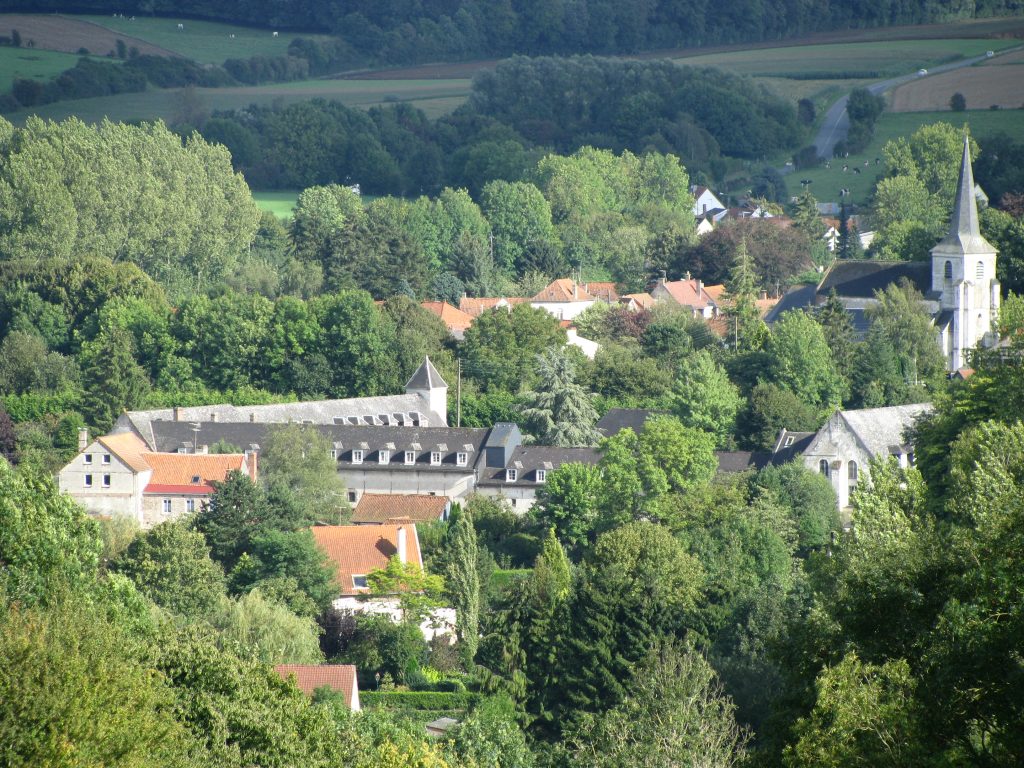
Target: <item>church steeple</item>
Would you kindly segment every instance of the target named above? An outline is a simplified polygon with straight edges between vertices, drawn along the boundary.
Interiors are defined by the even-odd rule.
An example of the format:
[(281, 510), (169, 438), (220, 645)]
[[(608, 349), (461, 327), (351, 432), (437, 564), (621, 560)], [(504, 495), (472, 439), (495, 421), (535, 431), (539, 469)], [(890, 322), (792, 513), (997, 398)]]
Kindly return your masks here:
[(980, 232), (978, 209), (970, 153), (969, 138), (965, 133), (962, 159), (949, 232), (939, 245), (949, 245), (959, 247), (963, 253), (971, 253), (992, 250), (992, 246), (983, 238)]

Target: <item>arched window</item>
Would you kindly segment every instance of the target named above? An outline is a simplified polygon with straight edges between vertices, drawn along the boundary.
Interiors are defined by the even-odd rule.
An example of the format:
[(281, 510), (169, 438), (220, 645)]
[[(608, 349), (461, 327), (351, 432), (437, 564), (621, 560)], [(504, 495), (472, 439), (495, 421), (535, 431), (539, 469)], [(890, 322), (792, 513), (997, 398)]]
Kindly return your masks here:
[(819, 462), (819, 472), (826, 477), (829, 477), (830, 473), (829, 468), (829, 462), (825, 459), (821, 459)]
[(944, 278), (947, 282), (952, 280), (952, 265), (951, 261), (946, 261), (944, 268)]
[(985, 266), (983, 262), (979, 260), (976, 267), (976, 279), (980, 281), (984, 279), (985, 275)]
[(848, 478), (851, 485), (855, 485), (858, 480), (858, 466), (857, 462), (851, 460), (848, 464)]

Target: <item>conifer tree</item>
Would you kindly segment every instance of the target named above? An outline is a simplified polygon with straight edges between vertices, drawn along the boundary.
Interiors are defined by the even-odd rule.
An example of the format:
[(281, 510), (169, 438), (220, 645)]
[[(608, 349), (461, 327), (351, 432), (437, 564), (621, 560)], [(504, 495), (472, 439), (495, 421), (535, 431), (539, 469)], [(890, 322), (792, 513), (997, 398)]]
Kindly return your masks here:
[(595, 445), (600, 436), (595, 427), (598, 416), (590, 396), (576, 381), (574, 367), (564, 350), (554, 347), (540, 354), (537, 359), (539, 383), (535, 391), (528, 392), (522, 414), (530, 432), (537, 436), (539, 442), (546, 445), (569, 446), (582, 446)]
[(467, 511), (461, 511), (455, 518), (447, 533), (447, 589), (455, 609), (457, 618), (456, 631), (466, 666), (470, 667), (476, 654), (479, 638), (480, 581), (477, 565), (478, 559), (478, 545), (471, 514)]
[(732, 302), (726, 312), (730, 322), (730, 337), (736, 349), (750, 351), (758, 348), (763, 344), (767, 331), (756, 305), (756, 298), (758, 286), (753, 260), (743, 239), (737, 249), (736, 255), (726, 283), (726, 297)]
[(122, 410), (138, 407), (151, 386), (147, 377), (134, 358), (134, 346), (130, 333), (119, 327), (113, 326), (102, 331), (96, 339), (82, 348), (82, 375), (84, 392), (82, 400), (82, 412), (88, 422), (102, 432), (108, 431)]

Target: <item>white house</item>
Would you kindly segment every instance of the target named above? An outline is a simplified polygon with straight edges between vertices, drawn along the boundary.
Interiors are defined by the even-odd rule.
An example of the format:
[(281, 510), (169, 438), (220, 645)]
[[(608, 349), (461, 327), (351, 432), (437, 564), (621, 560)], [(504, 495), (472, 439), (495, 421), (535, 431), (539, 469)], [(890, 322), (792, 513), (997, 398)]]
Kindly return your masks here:
[(913, 446), (909, 442), (907, 434), (917, 418), (930, 412), (933, 407), (929, 404), (913, 404), (890, 407), (842, 411), (837, 410), (824, 426), (817, 432), (803, 451), (803, 463), (807, 468), (820, 473), (830, 480), (836, 493), (839, 509), (844, 510), (849, 506), (851, 494), (858, 484), (867, 477), (869, 459), (876, 457), (894, 456), (903, 468), (914, 464)]
[[(413, 563), (422, 569), (423, 565), (416, 525), (409, 523), (387, 525), (314, 526), (311, 530), (317, 545), (335, 568), (339, 595), (332, 604), (338, 610), (387, 616), (397, 623), (403, 619), (397, 596), (379, 596), (371, 598), (367, 576), (372, 571), (386, 568), (391, 558), (397, 556), (402, 563)], [(455, 626), (455, 611), (447, 607), (433, 610), (430, 616), (421, 623), (421, 630), (428, 641), (438, 635), (451, 635)]]
[(698, 217), (715, 210), (724, 210), (726, 207), (714, 194), (707, 186), (693, 186), (691, 190), (695, 200), (693, 208), (693, 216)]

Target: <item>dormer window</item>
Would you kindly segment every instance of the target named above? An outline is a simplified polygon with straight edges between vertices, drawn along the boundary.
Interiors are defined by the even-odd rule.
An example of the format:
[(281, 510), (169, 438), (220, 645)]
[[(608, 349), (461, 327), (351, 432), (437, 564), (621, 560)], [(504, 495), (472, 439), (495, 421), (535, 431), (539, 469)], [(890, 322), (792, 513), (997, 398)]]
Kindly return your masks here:
[(792, 436), (787, 436), (785, 439), (784, 443), (784, 447), (788, 447), (792, 446), (793, 443), (795, 438)]
[(378, 460), (380, 465), (388, 464), (390, 461), (390, 455), (391, 455), (389, 450), (380, 450), (378, 454)]
[(518, 475), (518, 470), (513, 468), (506, 469), (506, 482), (516, 482)]
[(439, 451), (432, 451), (430, 455), (430, 464), (433, 466), (440, 466), (442, 461), (442, 453)]
[(367, 575), (357, 575), (353, 574), (352, 579), (353, 584), (353, 588), (358, 589), (368, 589)]
[(416, 458), (416, 453), (413, 451), (405, 451), (404, 456), (404, 463), (407, 465), (411, 465), (415, 464)]
[(456, 455), (456, 462), (457, 466), (463, 467), (467, 466), (468, 460), (468, 454), (465, 452), (458, 452)]
[(536, 472), (536, 483), (542, 483), (546, 482), (546, 470), (542, 469), (538, 469)]
[(352, 464), (363, 464), (364, 453), (362, 450), (352, 450)]
[(201, 477), (198, 475), (194, 475), (193, 477), (192, 475), (191, 483), (194, 485), (199, 485), (201, 481)]

